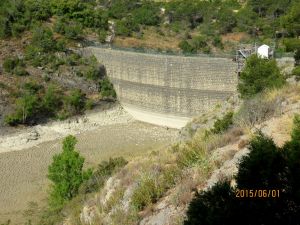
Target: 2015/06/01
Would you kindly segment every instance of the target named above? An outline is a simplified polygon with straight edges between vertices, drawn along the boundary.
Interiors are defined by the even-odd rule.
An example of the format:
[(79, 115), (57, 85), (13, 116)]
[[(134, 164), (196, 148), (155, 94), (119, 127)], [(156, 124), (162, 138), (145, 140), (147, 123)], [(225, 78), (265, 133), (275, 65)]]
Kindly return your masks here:
[(238, 189), (235, 194), (236, 198), (268, 198), (270, 197), (275, 198), (279, 198), (280, 196), (280, 190), (278, 189)]

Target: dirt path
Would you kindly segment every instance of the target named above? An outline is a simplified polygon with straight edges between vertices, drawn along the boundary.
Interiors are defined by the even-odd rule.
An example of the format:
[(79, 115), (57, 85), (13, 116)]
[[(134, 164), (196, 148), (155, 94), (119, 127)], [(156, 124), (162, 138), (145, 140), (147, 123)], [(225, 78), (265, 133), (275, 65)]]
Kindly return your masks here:
[[(56, 123), (55, 126), (52, 125), (47, 128), (49, 132), (41, 132), (46, 130), (46, 126), (39, 129), (41, 137), (37, 140), (32, 140), (27, 142), (16, 136), (2, 138), (0, 144), (0, 173), (0, 224), (8, 219), (12, 219), (14, 225), (22, 222), (22, 212), (27, 206), (28, 202), (33, 201), (43, 203), (46, 197), (48, 182), (46, 177), (48, 165), (51, 163), (53, 155), (61, 151), (61, 140), (69, 133)], [(102, 160), (121, 155), (127, 158), (132, 157), (171, 143), (177, 135), (178, 131), (154, 126), (129, 119), (122, 113), (110, 112), (119, 117), (110, 117), (112, 122), (105, 124), (101, 124), (95, 125), (95, 122), (85, 122), (84, 129), (79, 126), (68, 129), (67, 130), (78, 138), (77, 148), (86, 159), (86, 166), (95, 166)], [(93, 129), (85, 125), (94, 124)], [(5, 143), (11, 144), (5, 149)], [(22, 133), (18, 137), (22, 137), (26, 134)], [(24, 147), (29, 147), (22, 150), (22, 142)], [(54, 128), (61, 127), (53, 132)]]

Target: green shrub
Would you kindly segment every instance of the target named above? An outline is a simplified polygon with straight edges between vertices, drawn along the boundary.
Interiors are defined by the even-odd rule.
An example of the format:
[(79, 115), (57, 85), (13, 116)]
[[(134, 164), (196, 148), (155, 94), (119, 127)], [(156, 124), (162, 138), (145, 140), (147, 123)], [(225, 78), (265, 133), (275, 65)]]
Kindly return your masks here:
[(44, 21), (51, 17), (51, 14), (50, 1), (36, 0), (25, 0), (25, 4), (27, 11), (28, 14), (32, 19), (40, 21)]
[(109, 16), (116, 19), (121, 19), (125, 17), (126, 17), (130, 11), (136, 8), (137, 8), (137, 3), (129, 0), (119, 0), (121, 1), (116, 1), (112, 2), (112, 3), (109, 9)]
[(42, 27), (37, 27), (34, 29), (31, 44), (26, 47), (25, 52), (25, 59), (30, 62), (33, 66), (37, 67), (38, 66), (45, 66), (48, 64), (55, 70), (61, 65), (64, 63), (63, 60), (60, 59), (54, 55), (55, 52), (60, 51), (64, 51), (65, 49), (65, 44), (64, 40), (55, 40), (52, 31), (48, 28), (41, 26)]
[(5, 123), (11, 126), (16, 126), (20, 123), (22, 119), (17, 115), (16, 114), (13, 114), (5, 116), (4, 121)]
[(101, 78), (101, 74), (99, 70), (96, 66), (92, 65), (93, 66), (90, 66), (84, 75), (87, 79), (97, 81), (95, 80), (99, 80)]
[(300, 66), (298, 66), (294, 68), (292, 72), (293, 75), (296, 76), (296, 80), (299, 81), (300, 79)]
[(48, 178), (52, 181), (53, 185), (51, 189), (49, 200), (50, 207), (55, 210), (60, 210), (63, 206), (65, 202), (70, 200), (75, 197), (78, 193), (79, 188), (83, 181), (88, 179), (90, 176), (90, 171), (83, 171), (84, 158), (75, 151), (75, 146), (77, 142), (76, 138), (72, 136), (69, 136), (64, 139), (63, 144), (63, 152), (54, 156), (52, 164), (48, 167)]
[(48, 63), (48, 65), (51, 69), (55, 71), (59, 69), (60, 66), (65, 64), (65, 60), (64, 59), (51, 54), (49, 55), (46, 54), (44, 59), (42, 63), (46, 66)]
[(50, 1), (51, 5), (51, 10), (56, 14), (61, 16), (63, 15), (70, 16), (74, 13), (82, 11), (84, 8), (84, 4), (81, 4), (80, 0), (66, 0), (62, 1), (58, 0), (52, 0)]
[(173, 187), (176, 183), (181, 174), (181, 170), (175, 165), (170, 165), (162, 170), (160, 173), (153, 176), (145, 176), (140, 179), (138, 185), (134, 191), (132, 196), (131, 203), (134, 209), (134, 210), (138, 211), (142, 210), (146, 207), (158, 201), (164, 194), (167, 190)]
[(203, 36), (196, 36), (198, 37), (194, 37), (192, 40), (192, 44), (195, 49), (199, 50), (205, 48), (207, 45), (207, 41), (205, 37)]
[(104, 184), (107, 179), (122, 168), (128, 163), (123, 157), (120, 157), (116, 158), (111, 158), (107, 161), (104, 161), (99, 164), (97, 169), (96, 169), (88, 180), (84, 182), (80, 189), (80, 192), (85, 194), (90, 193), (92, 193), (98, 191)]
[(37, 26), (33, 31), (33, 33), (31, 45), (35, 46), (37, 48), (42, 52), (46, 53), (53, 52), (56, 50), (56, 42), (54, 39), (52, 31), (49, 28), (41, 26)]
[(215, 134), (219, 134), (227, 130), (233, 123), (233, 114), (234, 116), (233, 112), (229, 112), (221, 119), (217, 119), (215, 122), (213, 127), (210, 131)]
[(18, 65), (15, 69), (14, 72), (15, 75), (20, 76), (26, 76), (30, 74), (25, 70), (26, 69), (22, 66)]
[(15, 58), (5, 58), (3, 63), (3, 67), (5, 72), (9, 73), (13, 72), (13, 71), (17, 65), (17, 59)]
[(133, 22), (131, 18), (127, 18), (127, 19), (120, 20), (116, 22), (116, 34), (122, 36), (128, 37), (131, 36), (132, 32), (137, 31), (139, 31), (139, 29), (138, 25)]
[(65, 24), (67, 19), (63, 17), (59, 17), (61, 18), (58, 18), (53, 27), (53, 31), (60, 34), (64, 34), (65, 32), (65, 28), (66, 24)]
[(165, 190), (172, 188), (176, 183), (179, 177), (181, 176), (182, 171), (176, 164), (174, 165), (168, 166), (167, 168), (163, 170), (161, 179), (160, 180), (161, 184)]
[(65, 18), (61, 18), (55, 23), (54, 27), (54, 31), (63, 35), (67, 38), (70, 39), (77, 40), (81, 38), (83, 28), (81, 24), (75, 21), (71, 21)]
[(32, 81), (28, 82), (27, 82), (22, 86), (24, 87), (22, 87), (26, 94), (27, 93), (34, 94), (38, 94), (38, 92), (40, 92), (44, 90), (44, 89), (43, 85), (37, 83)]
[(59, 109), (61, 108), (62, 104), (62, 99), (63, 95), (61, 91), (58, 87), (53, 85), (49, 85), (42, 99), (41, 108), (41, 109), (45, 115), (54, 116)]
[(11, 26), (9, 22), (6, 18), (0, 18), (0, 38), (6, 38), (10, 36), (11, 36), (12, 32), (11, 34)]
[(160, 21), (159, 14), (159, 7), (155, 7), (157, 6), (152, 3), (148, 2), (147, 3), (145, 2), (142, 6), (133, 11), (133, 20), (134, 20), (136, 24), (147, 25), (154, 26), (158, 25)]
[(55, 50), (60, 52), (65, 51), (66, 51), (66, 41), (63, 39), (58, 39), (60, 40), (56, 40)]
[(220, 36), (215, 36), (217, 37), (214, 37), (212, 44), (216, 47), (222, 49), (224, 48), (224, 46), (222, 42), (222, 40)]
[(196, 51), (196, 50), (191, 44), (190, 45), (188, 41), (184, 40), (185, 41), (181, 41), (179, 44), (179, 48), (184, 52), (182, 53), (195, 53)]
[(98, 33), (98, 39), (100, 43), (105, 43), (106, 42), (107, 32), (108, 31), (103, 30), (99, 30)]
[(11, 27), (11, 35), (14, 37), (20, 37), (20, 34), (24, 32), (25, 31), (27, 27), (25, 25), (15, 22), (17, 23), (13, 23)]
[(107, 11), (106, 11), (102, 9), (98, 8), (95, 1), (87, 1), (83, 2), (79, 0), (66, 0), (64, 1), (52, 0), (51, 3), (52, 10), (54, 14), (65, 17), (66, 20), (71, 20), (79, 22), (82, 26), (86, 27), (102, 29), (107, 29), (108, 25), (107, 23), (108, 21)]
[(114, 89), (113, 85), (109, 80), (108, 78), (104, 78), (101, 82), (100, 80), (100, 92), (101, 96), (105, 98), (105, 97), (109, 97), (116, 98), (116, 93)]
[(220, 9), (218, 15), (217, 13), (218, 26), (220, 33), (225, 34), (233, 31), (233, 30), (237, 25), (237, 20), (236, 16), (232, 11), (232, 9), (227, 8), (223, 6), (224, 7)]
[(19, 37), (20, 32), (21, 32), (27, 28), (31, 20), (27, 20), (25, 17), (26, 8), (24, 4), (24, 1), (20, 0), (12, 1), (6, 0), (2, 0), (0, 4), (0, 38), (5, 38), (10, 37), (14, 35)]
[(204, 53), (210, 53), (210, 47), (209, 47), (207, 42), (207, 38), (203, 36), (197, 36), (193, 38), (192, 39), (189, 43), (187, 40), (182, 41), (179, 43), (179, 47), (181, 48), (184, 53), (195, 53), (199, 50), (200, 50)]
[(210, 46), (207, 45), (207, 46), (202, 49), (202, 51), (204, 54), (208, 54), (211, 53), (211, 49)]
[(193, 29), (203, 21), (203, 17), (206, 13), (205, 12), (209, 10), (211, 6), (210, 2), (202, 1), (185, 0), (185, 1), (182, 0), (178, 1), (171, 1), (166, 5), (166, 9), (167, 13), (171, 14), (173, 18), (172, 22), (175, 22), (182, 21), (188, 24), (191, 29)]
[(39, 109), (39, 101), (38, 97), (34, 94), (29, 93), (25, 93), (24, 95), (16, 100), (15, 106), (16, 108), (14, 113), (7, 116), (6, 115), (5, 121), (10, 125), (16, 125), (20, 123), (26, 124), (38, 111)]
[(28, 72), (24, 69), (25, 65), (24, 61), (16, 57), (9, 57), (5, 59), (3, 63), (3, 67), (5, 72), (14, 74), (18, 76), (24, 76), (28, 75)]
[(245, 68), (243, 70), (240, 75), (240, 82), (238, 85), (238, 90), (243, 98), (248, 98), (267, 89), (282, 87), (285, 82), (283, 75), (280, 72), (280, 70), (277, 65), (275, 60), (270, 60), (259, 58), (256, 54), (247, 59)]
[(40, 120), (55, 117), (62, 120), (79, 113), (81, 113), (89, 107), (92, 107), (91, 103), (87, 104), (85, 94), (78, 90), (73, 90), (66, 96), (59, 87), (51, 84), (45, 89), (43, 86), (36, 83), (30, 82), (26, 82), (22, 87), (22, 91), (18, 94), (21, 96), (17, 98), (15, 102), (15, 112), (9, 115), (5, 118), (6, 123), (10, 125), (26, 124)]
[(94, 105), (95, 107), (95, 103), (92, 99), (88, 99), (86, 102), (85, 108), (86, 110), (90, 110), (93, 109)]
[(86, 96), (85, 95), (80, 89), (75, 89), (77, 90), (72, 90), (69, 95), (66, 96), (64, 100), (64, 108), (70, 115), (74, 115), (80, 113), (82, 113), (85, 107), (86, 100)]
[(162, 195), (164, 191), (157, 179), (150, 177), (146, 177), (141, 179), (139, 185), (138, 183), (138, 187), (134, 190), (131, 200), (131, 203), (134, 208), (139, 211), (143, 209), (151, 204), (156, 202)]
[(196, 147), (187, 146), (180, 151), (177, 157), (177, 163), (181, 168), (186, 167), (193, 167), (197, 165), (203, 168), (203, 169), (208, 167), (208, 162), (209, 164), (207, 152), (205, 148), (204, 147), (200, 147), (196, 148)]
[(81, 56), (75, 53), (70, 53), (72, 54), (68, 55), (65, 61), (67, 65), (72, 66), (76, 66), (80, 65), (81, 61)]
[(43, 56), (41, 54), (41, 50), (38, 48), (34, 46), (30, 45), (28, 45), (25, 49), (25, 58), (28, 62), (29, 60), (33, 66), (38, 67), (36, 66), (41, 66), (43, 61)]
[(258, 22), (258, 18), (256, 13), (249, 7), (244, 7), (240, 9), (236, 15), (237, 17), (237, 26), (240, 32), (241, 31), (246, 32), (250, 34), (253, 32), (253, 24), (254, 24)]
[(288, 31), (290, 35), (296, 37), (300, 35), (300, 14), (299, 10), (300, 4), (298, 1), (293, 1), (289, 3), (291, 4), (285, 4), (285, 7), (289, 7), (289, 9), (286, 13), (281, 19), (281, 22), (284, 28)]
[(283, 42), (285, 46), (287, 52), (293, 52), (297, 49), (300, 49), (300, 39), (294, 38), (287, 38), (283, 40)]

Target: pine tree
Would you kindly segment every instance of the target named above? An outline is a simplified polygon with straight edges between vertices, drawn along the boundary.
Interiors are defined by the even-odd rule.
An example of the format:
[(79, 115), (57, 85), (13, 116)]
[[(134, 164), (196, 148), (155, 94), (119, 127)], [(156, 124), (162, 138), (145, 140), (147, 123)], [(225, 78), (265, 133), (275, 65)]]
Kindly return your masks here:
[(76, 138), (73, 136), (69, 136), (64, 139), (63, 144), (63, 152), (53, 157), (53, 163), (49, 166), (48, 171), (48, 177), (53, 183), (49, 201), (50, 205), (53, 209), (60, 209), (65, 202), (73, 198), (78, 192), (78, 190), (83, 181), (87, 178), (87, 173), (83, 171), (84, 158), (77, 152), (75, 150), (75, 146), (77, 142)]

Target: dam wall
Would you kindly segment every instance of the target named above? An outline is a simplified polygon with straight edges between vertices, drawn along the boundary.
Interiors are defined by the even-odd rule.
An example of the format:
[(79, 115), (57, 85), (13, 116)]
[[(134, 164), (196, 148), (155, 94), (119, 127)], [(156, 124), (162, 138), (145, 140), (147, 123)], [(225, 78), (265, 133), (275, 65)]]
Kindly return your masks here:
[(87, 54), (93, 54), (97, 59), (101, 63), (105, 66), (107, 74), (116, 89), (117, 95), (123, 107), (137, 119), (147, 122), (175, 128), (179, 128), (183, 126), (193, 117), (214, 108), (217, 104), (225, 101), (236, 92), (238, 80), (236, 71), (237, 65), (229, 58), (206, 57), (202, 56), (190, 57), (155, 54), (149, 54), (95, 47), (88, 47), (83, 50)]

